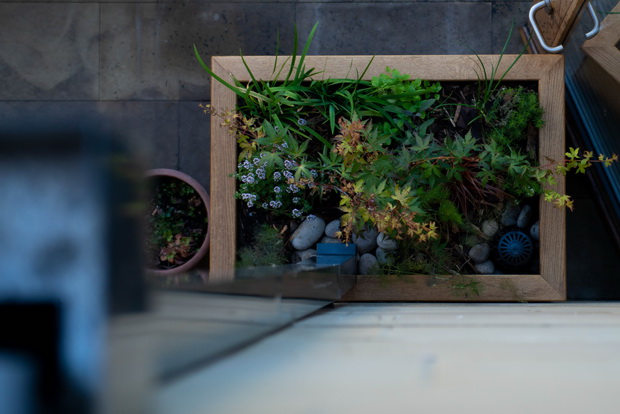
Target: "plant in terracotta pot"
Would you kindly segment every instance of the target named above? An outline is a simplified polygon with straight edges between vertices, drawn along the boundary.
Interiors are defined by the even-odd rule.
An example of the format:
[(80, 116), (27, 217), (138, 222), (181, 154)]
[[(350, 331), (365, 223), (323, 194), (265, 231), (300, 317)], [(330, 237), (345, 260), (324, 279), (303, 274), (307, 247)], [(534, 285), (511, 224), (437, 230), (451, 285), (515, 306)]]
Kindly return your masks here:
[(146, 243), (146, 258), (149, 269), (155, 273), (166, 275), (185, 272), (196, 266), (205, 256), (209, 247), (209, 198), (203, 187), (191, 177), (179, 171), (168, 169), (155, 169), (147, 172), (148, 194), (148, 200), (146, 222), (147, 226)]
[[(299, 56), (294, 53), (279, 65), (277, 57), (214, 58), (214, 71), (204, 64), (196, 51), (200, 63), (214, 78), (212, 90), (217, 107), (205, 109), (220, 120), (212, 122), (212, 187), (222, 201), (237, 197), (240, 215), (263, 219), (283, 231), (297, 227), (326, 227), (315, 223), (339, 219), (337, 230), (327, 237), (357, 243), (359, 255), (376, 254), (374, 272), (400, 277), (389, 286), (372, 278), (359, 278), (354, 300), (455, 300), (454, 293), (468, 289), (485, 300), (515, 300), (523, 298), (558, 300), (564, 296), (564, 212), (557, 207), (571, 207), (571, 200), (564, 192), (564, 174), (569, 170), (581, 172), (593, 162), (610, 162), (614, 159), (573, 150), (564, 155), (563, 107), (553, 101), (563, 99), (561, 56), (456, 56), (336, 57), (306, 56), (316, 25)], [(527, 267), (507, 258), (501, 275), (488, 257), (496, 254), (506, 233), (507, 254), (528, 253), (535, 259)], [(236, 244), (233, 232), (212, 255), (219, 272), (230, 271)], [(235, 219), (234, 213), (222, 210), (222, 237)], [(521, 247), (512, 232), (528, 237)], [(287, 235), (293, 246), (300, 229)], [(365, 239), (371, 239), (369, 250), (359, 250)], [(539, 72), (528, 72), (533, 65)]]

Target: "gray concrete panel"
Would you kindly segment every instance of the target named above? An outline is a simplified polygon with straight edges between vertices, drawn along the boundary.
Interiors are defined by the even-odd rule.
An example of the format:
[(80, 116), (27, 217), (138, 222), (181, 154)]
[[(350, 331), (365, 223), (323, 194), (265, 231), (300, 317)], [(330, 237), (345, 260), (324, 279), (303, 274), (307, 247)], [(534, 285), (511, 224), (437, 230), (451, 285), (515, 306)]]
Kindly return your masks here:
[(98, 103), (98, 113), (109, 121), (109, 126), (126, 138), (128, 146), (138, 155), (146, 168), (169, 168), (178, 169), (178, 102), (158, 101), (154, 102), (144, 101), (128, 101), (122, 102), (108, 101)]
[(99, 6), (95, 4), (28, 4), (6, 3), (0, 5), (0, 100), (89, 100), (98, 99), (98, 81), (97, 74), (99, 58)]
[(210, 116), (204, 113), (202, 109), (198, 106), (200, 102), (179, 102), (179, 166), (180, 170), (188, 174), (197, 180), (208, 192), (210, 187)]
[(491, 25), (491, 3), (356, 3), (353, 10), (351, 4), (327, 3), (306, 3), (297, 5), (297, 20), (301, 33), (306, 34), (317, 20), (321, 22), (311, 50), (311, 54), (336, 54), (341, 55), (364, 54), (455, 54), (470, 53), (469, 47), (479, 53), (490, 53), (492, 48)]
[(532, 2), (527, 2), (519, 1), (517, 2), (502, 2), (493, 4), (493, 53), (500, 53), (509, 35), (511, 26), (514, 22), (513, 34), (509, 41), (506, 51), (508, 53), (520, 53), (524, 46), (519, 33), (519, 28), (528, 21), (529, 10), (532, 6)]
[(193, 52), (193, 44), (197, 44), (204, 60), (208, 63), (211, 55), (238, 55), (241, 48), (245, 54), (274, 54), (278, 29), (284, 38), (290, 38), (294, 19), (294, 4), (268, 4), (153, 3), (149, 4), (101, 4), (101, 34), (101, 93), (102, 99), (114, 100), (127, 99), (145, 99), (200, 100), (209, 98), (209, 77), (199, 66)]

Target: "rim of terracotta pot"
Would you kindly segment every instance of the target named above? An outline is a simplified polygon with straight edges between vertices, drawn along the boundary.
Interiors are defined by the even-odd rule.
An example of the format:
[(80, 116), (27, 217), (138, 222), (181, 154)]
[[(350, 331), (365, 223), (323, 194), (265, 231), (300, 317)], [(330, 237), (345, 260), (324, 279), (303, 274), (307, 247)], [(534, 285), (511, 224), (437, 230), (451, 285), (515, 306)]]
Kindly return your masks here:
[(202, 185), (189, 175), (178, 170), (162, 168), (148, 170), (145, 174), (145, 178), (160, 177), (168, 177), (177, 179), (184, 182), (193, 188), (199, 195), (203, 202), (206, 211), (208, 222), (207, 231), (202, 244), (196, 253), (186, 262), (178, 266), (168, 269), (148, 267), (148, 271), (161, 276), (168, 276), (186, 272), (196, 266), (206, 255), (209, 249), (210, 239), (210, 199), (208, 194)]

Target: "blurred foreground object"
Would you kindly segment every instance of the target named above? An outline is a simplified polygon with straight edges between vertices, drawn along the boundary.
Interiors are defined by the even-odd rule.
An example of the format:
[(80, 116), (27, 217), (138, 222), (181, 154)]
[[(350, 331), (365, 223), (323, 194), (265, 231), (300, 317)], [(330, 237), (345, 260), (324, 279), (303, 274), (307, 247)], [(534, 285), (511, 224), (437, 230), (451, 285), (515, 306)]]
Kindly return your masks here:
[[(140, 173), (132, 164), (118, 137), (103, 131), (96, 123), (52, 123), (29, 118), (16, 125), (0, 127), (0, 323), (3, 329), (0, 341), (0, 412), (16, 414), (29, 413), (82, 413), (131, 411), (113, 407), (117, 398), (109, 394), (105, 384), (118, 380), (116, 373), (107, 371), (108, 361), (114, 362), (114, 349), (108, 349), (109, 321), (113, 316), (144, 311), (145, 301), (140, 256), (140, 207), (138, 192)], [(132, 378), (134, 384), (147, 383), (146, 378), (139, 382), (135, 374)], [(140, 402), (126, 401), (122, 404), (138, 406)], [(136, 393), (135, 400), (143, 397)]]

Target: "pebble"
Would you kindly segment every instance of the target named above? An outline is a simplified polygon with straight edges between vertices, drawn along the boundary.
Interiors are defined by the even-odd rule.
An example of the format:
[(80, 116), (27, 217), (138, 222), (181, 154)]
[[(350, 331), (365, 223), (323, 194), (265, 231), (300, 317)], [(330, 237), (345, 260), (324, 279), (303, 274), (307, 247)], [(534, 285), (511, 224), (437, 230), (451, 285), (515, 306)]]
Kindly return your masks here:
[(530, 234), (532, 238), (538, 241), (539, 239), (539, 221), (538, 221), (532, 225), (530, 229)]
[(501, 221), (502, 226), (513, 226), (517, 224), (517, 220), (521, 211), (520, 207), (514, 204), (509, 204), (506, 208), (502, 214)]
[(317, 256), (317, 251), (314, 249), (307, 249), (302, 251), (296, 250), (293, 254), (293, 263), (297, 263)]
[(490, 253), (490, 249), (489, 245), (485, 243), (481, 243), (474, 246), (470, 249), (468, 254), (471, 259), (475, 262), (481, 264), (485, 262), (489, 257)]
[(325, 232), (324, 232), (326, 236), (332, 238), (336, 238), (336, 234), (339, 230), (340, 232), (340, 227), (341, 223), (339, 219), (337, 219), (328, 223), (325, 228)]
[(313, 219), (305, 219), (291, 236), (291, 246), (297, 250), (305, 250), (311, 248), (322, 236), (325, 228), (325, 224), (324, 220), (318, 217), (314, 217)]
[(353, 243), (355, 243), (359, 254), (364, 254), (374, 250), (377, 246), (377, 235), (378, 233), (376, 229), (373, 228), (366, 230), (360, 235), (354, 234), (352, 238)]
[(325, 236), (320, 240), (319, 244), (320, 243), (341, 243), (340, 240), (339, 240), (336, 238)]
[(493, 237), (498, 231), (499, 229), (499, 225), (497, 221), (492, 219), (490, 219), (482, 222), (481, 229), (483, 233), (484, 234), (489, 237)]
[(370, 253), (365, 253), (360, 257), (358, 266), (359, 270), (359, 274), (363, 275), (367, 275), (371, 274), (374, 268), (378, 261), (376, 257)]
[(532, 213), (532, 208), (528, 205), (524, 205), (522, 209), (521, 210), (516, 223), (518, 228), (525, 228), (529, 223), (531, 219)]
[(475, 266), (475, 270), (480, 274), (494, 274), (495, 270), (495, 266), (493, 262), (489, 260), (485, 261), (486, 262), (476, 264)]
[(388, 235), (382, 232), (377, 235), (377, 245), (381, 248), (385, 250), (395, 250), (398, 248), (398, 244), (395, 240), (391, 239)]
[(387, 260), (391, 253), (391, 251), (388, 251), (380, 247), (378, 247), (375, 252), (375, 255), (379, 264), (383, 264), (387, 263)]

